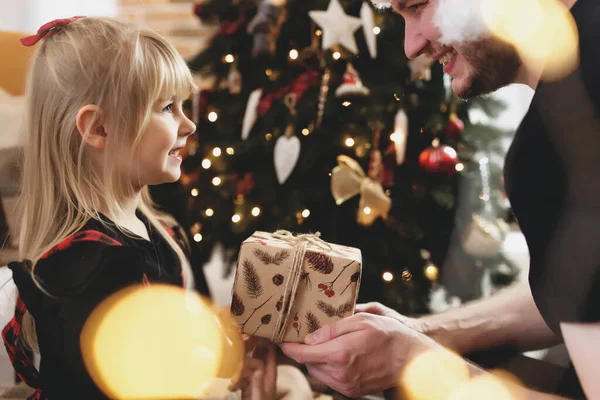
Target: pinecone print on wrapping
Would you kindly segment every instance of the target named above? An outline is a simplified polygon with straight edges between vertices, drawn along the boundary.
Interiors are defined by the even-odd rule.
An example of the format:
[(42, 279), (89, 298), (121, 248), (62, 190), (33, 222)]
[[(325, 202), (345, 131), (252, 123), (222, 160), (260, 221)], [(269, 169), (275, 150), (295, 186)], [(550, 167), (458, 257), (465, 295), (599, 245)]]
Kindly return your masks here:
[(259, 297), (263, 294), (263, 288), (260, 281), (260, 278), (254, 267), (253, 263), (245, 259), (243, 263), (244, 271), (244, 275), (246, 290), (248, 294), (251, 298), (255, 299)]
[(309, 333), (312, 333), (321, 328), (321, 325), (317, 317), (310, 311), (308, 311), (306, 315), (306, 319), (307, 329)]
[(283, 296), (281, 296), (279, 300), (276, 304), (276, 310), (280, 312), (281, 312), (281, 311), (283, 307)]
[(271, 314), (266, 314), (261, 317), (261, 323), (256, 329), (253, 334), (253, 337), (259, 329), (264, 325), (268, 325), (271, 322), (272, 316)]
[(273, 265), (280, 266), (289, 256), (289, 251), (285, 250), (278, 251), (273, 257), (268, 252), (258, 249), (254, 249), (254, 255), (265, 265)]
[(346, 291), (351, 284), (356, 283), (359, 281), (361, 273), (359, 272), (361, 271), (357, 271), (351, 276), (350, 281), (341, 293), (342, 294)]
[(241, 298), (234, 292), (231, 307), (231, 313), (236, 316), (240, 316), (244, 314), (245, 310), (245, 307)]
[(306, 251), (305, 258), (309, 265), (311, 269), (326, 275), (331, 273), (334, 269), (334, 265), (331, 257), (325, 254), (320, 253), (312, 251)]
[(280, 286), (282, 285), (284, 281), (284, 277), (280, 274), (275, 274), (277, 275), (273, 276), (273, 280), (272, 278), (273, 284), (275, 284), (276, 286)]
[(341, 305), (337, 309), (333, 306), (322, 301), (317, 302), (317, 307), (325, 314), (330, 318), (335, 317), (343, 318), (349, 315), (353, 310), (353, 302), (351, 301)]

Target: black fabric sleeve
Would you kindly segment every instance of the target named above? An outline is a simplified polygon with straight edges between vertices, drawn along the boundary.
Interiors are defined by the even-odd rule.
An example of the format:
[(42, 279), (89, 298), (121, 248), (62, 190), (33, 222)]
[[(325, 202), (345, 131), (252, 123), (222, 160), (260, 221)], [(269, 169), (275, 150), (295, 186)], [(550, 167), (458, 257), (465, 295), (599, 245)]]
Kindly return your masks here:
[(104, 399), (105, 397), (92, 381), (85, 367), (80, 348), (80, 335), (86, 321), (92, 312), (101, 302), (114, 293), (131, 285), (140, 284), (142, 280), (144, 259), (142, 253), (126, 247), (111, 247), (103, 251), (97, 270), (92, 279), (88, 279), (82, 287), (77, 292), (67, 295), (62, 302), (60, 319), (61, 323), (62, 335), (61, 354), (57, 355), (62, 358), (62, 370), (53, 371), (57, 384), (53, 390), (61, 394), (55, 398), (69, 398)]
[(42, 293), (33, 283), (24, 263), (16, 263), (12, 265), (15, 280), (21, 297), (36, 320), (36, 327), (41, 356), (40, 375), (43, 387), (50, 399), (106, 399), (87, 372), (80, 348), (80, 337), (84, 324), (92, 312), (101, 302), (114, 293), (131, 285), (140, 284), (143, 278), (145, 259), (142, 249), (125, 246), (103, 246), (98, 243), (79, 243), (70, 249), (53, 254), (49, 259), (40, 261), (35, 271), (40, 273), (44, 286), (55, 297), (49, 297)]
[[(562, 199), (559, 214), (547, 218), (555, 218), (557, 222), (550, 234), (543, 259), (533, 260), (544, 266), (531, 283), (536, 304), (552, 330), (560, 335), (560, 322), (579, 322), (600, 321), (600, 313), (590, 311), (600, 297), (597, 281), (600, 276), (600, 92), (598, 69), (591, 75), (589, 69), (598, 64), (600, 48), (595, 42), (593, 50), (589, 44), (590, 38), (596, 37), (599, 28), (597, 23), (593, 26), (584, 25), (582, 29), (582, 56), (581, 67), (562, 81), (542, 84), (536, 94), (537, 102), (535, 111), (540, 119), (559, 158), (564, 174), (566, 192), (555, 194)], [(599, 6), (588, 5), (597, 12)]]

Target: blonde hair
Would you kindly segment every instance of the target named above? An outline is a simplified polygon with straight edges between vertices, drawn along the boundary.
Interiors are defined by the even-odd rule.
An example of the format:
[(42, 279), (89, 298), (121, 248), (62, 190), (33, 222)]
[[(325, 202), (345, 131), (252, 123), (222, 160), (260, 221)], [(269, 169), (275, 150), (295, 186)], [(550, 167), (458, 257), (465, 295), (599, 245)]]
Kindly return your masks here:
[[(19, 241), (21, 257), (32, 261), (34, 267), (31, 272), (37, 287), (44, 290), (34, 272), (36, 263), (43, 254), (80, 229), (91, 219), (101, 220), (99, 209), (103, 206), (107, 208), (109, 218), (123, 214), (121, 199), (134, 188), (131, 178), (121, 175), (113, 162), (105, 162), (103, 171), (93, 168), (85, 141), (76, 126), (76, 117), (80, 108), (88, 104), (95, 104), (107, 117), (107, 131), (111, 133), (105, 153), (106, 159), (137, 151), (140, 141), (157, 103), (175, 97), (182, 100), (190, 96), (195, 87), (189, 68), (174, 47), (154, 31), (131, 23), (104, 17), (87, 17), (60, 28), (38, 45), (31, 62), (26, 87), (26, 102), (25, 119), (26, 143), (24, 151), (23, 184), (19, 205), (21, 227)], [(191, 267), (182, 249), (161, 224), (162, 215), (155, 209), (148, 188), (144, 186), (138, 208), (175, 251), (181, 262), (184, 280), (188, 289), (194, 287)], [(37, 348), (32, 316), (27, 315), (22, 340), (33, 349)]]

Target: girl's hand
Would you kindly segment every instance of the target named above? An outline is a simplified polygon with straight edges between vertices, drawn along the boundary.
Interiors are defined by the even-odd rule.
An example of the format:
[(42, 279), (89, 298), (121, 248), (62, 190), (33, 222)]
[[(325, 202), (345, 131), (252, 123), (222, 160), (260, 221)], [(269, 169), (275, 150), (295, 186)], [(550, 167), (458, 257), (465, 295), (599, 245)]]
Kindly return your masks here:
[(275, 400), (277, 389), (276, 383), (277, 379), (276, 350), (274, 345), (270, 343), (266, 346), (257, 346), (257, 342), (254, 338), (250, 338), (246, 343), (246, 348), (250, 350), (254, 348), (251, 358), (246, 358), (239, 377), (229, 390), (242, 390), (242, 400)]

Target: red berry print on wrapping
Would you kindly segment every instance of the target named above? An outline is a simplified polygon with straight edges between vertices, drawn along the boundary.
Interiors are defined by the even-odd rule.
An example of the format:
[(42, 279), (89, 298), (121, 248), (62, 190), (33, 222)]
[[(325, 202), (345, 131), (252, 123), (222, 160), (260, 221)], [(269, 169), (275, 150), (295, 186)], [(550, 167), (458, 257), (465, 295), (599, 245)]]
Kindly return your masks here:
[(301, 330), (303, 326), (298, 317), (298, 313), (297, 312), (294, 316), (292, 325), (294, 330), (297, 332), (298, 338)]
[(337, 293), (334, 290), (334, 285), (335, 283), (349, 266), (350, 266), (355, 262), (353, 261), (348, 264), (348, 265), (344, 266), (340, 272), (333, 281), (329, 282), (321, 283), (318, 286), (319, 291), (323, 292), (326, 297), (331, 298)]

